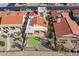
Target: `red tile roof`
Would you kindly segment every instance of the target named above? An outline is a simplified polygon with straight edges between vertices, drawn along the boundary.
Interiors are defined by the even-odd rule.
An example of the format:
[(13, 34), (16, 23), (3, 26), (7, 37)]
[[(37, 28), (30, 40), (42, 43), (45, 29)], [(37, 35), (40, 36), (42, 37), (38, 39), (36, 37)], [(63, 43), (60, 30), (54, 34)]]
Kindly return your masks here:
[(15, 11), (11, 12), (4, 12), (1, 14), (0, 15), (2, 19), (1, 20), (1, 24), (22, 24), (23, 18), (23, 12), (18, 12), (20, 11), (14, 12)]
[[(74, 34), (79, 36), (79, 26), (72, 20), (71, 19), (68, 14), (69, 11), (64, 12), (66, 11), (62, 12), (61, 15), (62, 13), (62, 19), (60, 23), (54, 22), (54, 26), (56, 34), (57, 37), (61, 37), (61, 36), (70, 34)], [(57, 14), (59, 13), (56, 14), (55, 13), (56, 13), (57, 12), (52, 12), (53, 16), (54, 14), (55, 14), (56, 17)], [(72, 12), (77, 12), (75, 13), (79, 12), (79, 10), (76, 10)], [(56, 20), (56, 19), (55, 18), (55, 20)]]
[(79, 37), (79, 27), (76, 22), (72, 20), (69, 16), (69, 13), (62, 13), (63, 17), (65, 17), (67, 22), (68, 22), (68, 23), (73, 34), (78, 35)]
[(22, 21), (23, 17), (21, 16), (6, 16), (2, 18), (1, 23), (2, 24), (22, 24)]
[(45, 22), (46, 24), (46, 19), (43, 18), (39, 16), (38, 16), (34, 18), (32, 22), (33, 27), (35, 25), (45, 26), (44, 27), (46, 26)]
[(62, 18), (61, 22), (59, 23), (55, 22), (54, 25), (55, 32), (57, 37), (60, 37), (64, 35), (71, 34), (72, 33), (70, 28), (69, 27), (69, 26), (66, 20), (64, 19), (66, 18)]

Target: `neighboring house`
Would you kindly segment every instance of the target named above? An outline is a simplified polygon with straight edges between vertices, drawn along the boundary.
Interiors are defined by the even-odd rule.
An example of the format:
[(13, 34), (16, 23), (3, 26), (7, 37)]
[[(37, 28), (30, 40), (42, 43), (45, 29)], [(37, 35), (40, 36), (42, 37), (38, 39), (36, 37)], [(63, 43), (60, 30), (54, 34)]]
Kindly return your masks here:
[[(0, 12), (0, 26), (1, 32), (6, 31), (7, 30), (11, 33), (15, 31), (16, 32), (20, 31), (21, 26), (22, 26), (24, 18), (23, 20), (23, 16), (25, 14), (21, 11), (15, 11), (17, 12), (13, 11), (9, 11), (11, 12)], [(18, 30), (17, 31), (17, 29), (18, 29)]]
[[(54, 20), (54, 26), (55, 32), (57, 37), (67, 36), (71, 36), (75, 35), (75, 36), (79, 36), (79, 27), (76, 23), (76, 22), (72, 20), (69, 16), (69, 11), (67, 11), (65, 12), (64, 10), (60, 13), (55, 12), (57, 11), (52, 11), (52, 15), (55, 17)], [(62, 15), (58, 17), (59, 14)], [(63, 11), (64, 11), (64, 12), (63, 13)], [(76, 12), (76, 11), (75, 10), (75, 12)], [(61, 20), (60, 21), (60, 19), (61, 19)], [(71, 34), (72, 34), (73, 35), (71, 35)]]
[[(8, 51), (13, 49), (14, 50), (17, 49), (17, 47), (13, 49), (12, 45), (13, 46), (13, 42), (15, 41), (13, 39), (16, 39), (14, 38), (15, 35), (17, 37), (16, 35), (15, 32), (22, 32), (20, 30), (21, 27), (22, 27), (24, 18), (23, 17), (24, 16), (24, 13), (22, 11), (9, 11), (8, 13), (7, 11), (0, 11), (0, 38), (4, 38), (5, 39), (5, 43), (6, 43), (6, 48), (5, 48)], [(18, 35), (19, 33), (17, 33)], [(13, 35), (12, 34), (13, 34)], [(1, 39), (0, 39), (1, 40)], [(19, 43), (20, 43), (20, 42)], [(11, 48), (12, 48), (12, 49)]]

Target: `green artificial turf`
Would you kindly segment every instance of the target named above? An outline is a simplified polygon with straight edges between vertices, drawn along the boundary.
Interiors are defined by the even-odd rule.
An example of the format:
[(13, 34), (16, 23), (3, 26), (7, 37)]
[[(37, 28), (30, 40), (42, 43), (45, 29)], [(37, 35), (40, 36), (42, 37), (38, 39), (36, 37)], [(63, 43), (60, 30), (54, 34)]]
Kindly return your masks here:
[(41, 43), (38, 38), (34, 37), (30, 37), (29, 39), (28, 37), (27, 43), (29, 47), (33, 47), (34, 48), (39, 49), (41, 45)]

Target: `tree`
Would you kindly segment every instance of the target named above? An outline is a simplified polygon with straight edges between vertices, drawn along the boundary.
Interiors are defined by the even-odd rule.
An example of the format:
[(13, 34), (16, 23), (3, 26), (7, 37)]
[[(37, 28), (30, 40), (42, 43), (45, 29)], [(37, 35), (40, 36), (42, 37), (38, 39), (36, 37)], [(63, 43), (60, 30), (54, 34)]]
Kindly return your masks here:
[(70, 11), (69, 14), (70, 18), (75, 21), (75, 19), (73, 15), (73, 11)]
[(25, 45), (26, 37), (27, 37), (25, 32), (27, 29), (26, 28), (29, 16), (29, 12), (27, 10), (26, 6), (23, 6), (22, 11), (24, 11), (25, 15), (25, 20), (22, 26), (22, 29), (21, 30), (23, 42), (22, 43), (22, 49), (20, 50), (23, 50), (25, 46), (24, 43)]
[(72, 16), (74, 15), (73, 11), (70, 11), (69, 14), (70, 18), (74, 21), (79, 25), (79, 13), (78, 16)]
[(51, 14), (51, 12), (48, 12), (47, 14), (48, 26), (48, 38), (53, 39), (52, 41), (54, 41), (54, 45), (56, 49), (56, 37), (54, 29), (54, 25), (53, 22), (54, 18)]

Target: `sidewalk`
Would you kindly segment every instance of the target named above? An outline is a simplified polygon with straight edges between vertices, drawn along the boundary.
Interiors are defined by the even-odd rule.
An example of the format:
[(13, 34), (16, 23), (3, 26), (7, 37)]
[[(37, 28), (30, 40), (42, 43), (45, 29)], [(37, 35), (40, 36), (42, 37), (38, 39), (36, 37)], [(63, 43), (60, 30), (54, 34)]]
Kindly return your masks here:
[(69, 52), (71, 53), (66, 52), (62, 52), (60, 53), (53, 51), (48, 52), (50, 51), (19, 51), (17, 52), (0, 52), (0, 56), (79, 56), (79, 52), (77, 55), (77, 53), (73, 53)]

